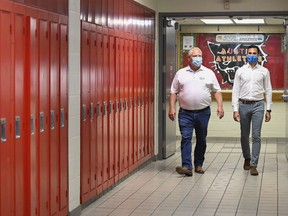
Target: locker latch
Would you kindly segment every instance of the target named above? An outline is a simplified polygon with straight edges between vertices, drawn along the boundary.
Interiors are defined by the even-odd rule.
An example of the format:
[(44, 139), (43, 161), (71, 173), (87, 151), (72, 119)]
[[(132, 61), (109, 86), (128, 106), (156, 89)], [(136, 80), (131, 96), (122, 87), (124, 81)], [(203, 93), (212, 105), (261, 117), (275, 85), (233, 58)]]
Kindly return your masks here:
[(1, 118), (1, 142), (6, 142), (6, 118)]
[(15, 138), (18, 139), (20, 138), (20, 126), (21, 128), (20, 120), (20, 116), (16, 116), (15, 119)]

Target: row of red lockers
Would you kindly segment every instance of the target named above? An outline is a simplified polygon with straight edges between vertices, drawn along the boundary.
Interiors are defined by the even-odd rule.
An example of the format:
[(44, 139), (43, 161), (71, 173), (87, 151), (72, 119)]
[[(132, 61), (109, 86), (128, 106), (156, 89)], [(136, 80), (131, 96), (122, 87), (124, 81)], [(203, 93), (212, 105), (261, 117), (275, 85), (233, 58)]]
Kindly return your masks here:
[(82, 22), (82, 36), (81, 43), (82, 51), (81, 102), (82, 106), (81, 111), (81, 144), (82, 148), (81, 173), (81, 201), (85, 202), (101, 192), (108, 187), (116, 183), (121, 178), (152, 157), (154, 152), (154, 107), (154, 43), (153, 39), (146, 38), (128, 33), (125, 33), (93, 24)]
[(0, 147), (0, 215), (18, 215), (67, 215), (68, 209), (68, 78), (68, 21), (67, 17), (41, 11), (19, 4), (0, 1), (0, 86), (1, 90), (0, 107), (1, 128), (0, 133), (1, 138)]
[[(1, 118), (0, 171), (0, 215), (66, 215), (68, 211), (68, 93), (68, 36), (67, 17), (61, 16), (12, 3), (0, 1), (1, 10), (0, 25), (0, 82), (1, 86), (0, 111)], [(154, 47), (153, 40), (135, 35), (98, 26), (98, 37), (102, 37), (102, 63), (92, 64), (89, 59), (89, 67), (102, 67), (100, 79), (95, 78), (96, 83), (89, 85), (89, 92), (81, 91), (82, 101), (93, 97), (91, 86), (95, 87), (95, 93), (101, 93), (87, 104), (87, 118), (91, 118), (91, 102), (95, 103), (95, 116), (96, 122), (90, 120), (90, 125), (86, 126), (87, 131), (82, 129), (83, 124), (81, 122), (81, 158), (91, 158), (89, 166), (85, 166), (88, 160), (81, 160), (81, 197), (82, 203), (99, 193), (139, 166), (153, 156), (153, 118), (153, 95)], [(84, 62), (88, 59), (82, 57), (82, 85), (87, 76)], [(85, 38), (85, 28), (82, 30), (82, 56), (87, 50), (83, 38)], [(116, 49), (113, 56), (105, 47)], [(93, 180), (97, 175), (93, 175), (95, 170), (99, 173), (96, 184)], [(106, 67), (115, 64), (115, 73), (111, 73), (112, 67)], [(107, 39), (115, 42), (113, 47), (110, 42), (104, 45)], [(140, 51), (140, 55), (133, 54), (132, 45), (135, 52)], [(93, 190), (93, 183), (97, 186), (97, 191)], [(98, 149), (93, 153), (89, 154), (94, 148)], [(109, 91), (115, 87), (114, 94)], [(91, 69), (88, 76), (91, 80)], [(130, 46), (129, 52), (124, 50)], [(91, 178), (87, 179), (87, 171)], [(116, 74), (113, 79), (110, 74)], [(130, 66), (126, 67), (128, 61)], [(92, 167), (97, 167), (94, 171)]]

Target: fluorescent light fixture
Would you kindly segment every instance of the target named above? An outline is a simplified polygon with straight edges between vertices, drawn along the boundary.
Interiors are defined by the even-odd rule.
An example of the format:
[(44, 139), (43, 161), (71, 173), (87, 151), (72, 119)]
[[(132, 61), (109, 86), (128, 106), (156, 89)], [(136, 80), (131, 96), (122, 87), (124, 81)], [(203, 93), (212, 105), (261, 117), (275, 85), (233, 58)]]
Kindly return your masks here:
[(234, 19), (234, 22), (237, 24), (265, 24), (264, 19)]
[(201, 19), (202, 22), (206, 24), (233, 24), (233, 22), (229, 19)]

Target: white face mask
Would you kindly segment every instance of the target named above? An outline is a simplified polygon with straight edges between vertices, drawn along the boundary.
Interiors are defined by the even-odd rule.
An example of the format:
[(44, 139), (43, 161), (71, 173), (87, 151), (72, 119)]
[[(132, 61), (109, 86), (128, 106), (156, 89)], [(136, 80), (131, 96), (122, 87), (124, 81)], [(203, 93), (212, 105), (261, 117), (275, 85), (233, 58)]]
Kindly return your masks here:
[(193, 57), (192, 62), (194, 65), (198, 67), (202, 65), (202, 57)]

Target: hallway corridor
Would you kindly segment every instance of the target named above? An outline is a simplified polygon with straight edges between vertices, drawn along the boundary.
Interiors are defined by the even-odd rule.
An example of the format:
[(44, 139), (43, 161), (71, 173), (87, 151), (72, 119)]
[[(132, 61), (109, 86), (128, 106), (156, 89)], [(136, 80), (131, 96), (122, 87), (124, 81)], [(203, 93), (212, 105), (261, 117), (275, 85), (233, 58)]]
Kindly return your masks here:
[(206, 159), (204, 165), (206, 171), (204, 175), (198, 174), (194, 172), (192, 177), (182, 177), (175, 172), (175, 167), (180, 165), (181, 161), (181, 157), (179, 147), (179, 142), (176, 154), (165, 160), (153, 162), (127, 178), (105, 194), (93, 203), (82, 210), (82, 216), (150, 216), (193, 216), (284, 216), (288, 216), (288, 165), (285, 153), (286, 144), (283, 140), (273, 139), (262, 139), (261, 153), (258, 166), (259, 176), (251, 176), (248, 171), (243, 170), (243, 161), (239, 139), (233, 138), (222, 140), (208, 140), (207, 145)]

